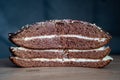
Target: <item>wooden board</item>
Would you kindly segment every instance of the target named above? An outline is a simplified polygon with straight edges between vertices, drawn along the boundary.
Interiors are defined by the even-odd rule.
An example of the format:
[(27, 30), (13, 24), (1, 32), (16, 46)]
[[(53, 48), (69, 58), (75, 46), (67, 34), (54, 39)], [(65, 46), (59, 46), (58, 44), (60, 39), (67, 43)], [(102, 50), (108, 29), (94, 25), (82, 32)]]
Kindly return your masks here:
[(79, 79), (84, 80), (120, 80), (120, 56), (113, 56), (114, 60), (115, 61), (112, 61), (109, 65), (104, 68), (100, 69), (90, 68), (74, 67), (48, 67), (32, 68), (19, 68), (17, 67), (8, 60), (10, 59), (0, 59), (0, 80), (81, 80)]

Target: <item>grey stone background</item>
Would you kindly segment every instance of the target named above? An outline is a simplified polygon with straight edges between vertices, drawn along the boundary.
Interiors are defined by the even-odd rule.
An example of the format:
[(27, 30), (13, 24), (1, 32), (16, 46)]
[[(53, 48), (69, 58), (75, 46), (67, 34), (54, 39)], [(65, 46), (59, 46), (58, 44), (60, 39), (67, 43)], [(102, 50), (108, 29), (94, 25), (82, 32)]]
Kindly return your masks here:
[(120, 32), (120, 1), (118, 0), (0, 0), (0, 58), (8, 58), (10, 54), (8, 47), (10, 46), (14, 46), (8, 39), (8, 33), (17, 31), (22, 26), (27, 24), (31, 24), (39, 21), (43, 21), (51, 19), (76, 19), (86, 21), (93, 23), (95, 23), (99, 26), (103, 28), (110, 33), (113, 37), (113, 38), (110, 43), (111, 48), (112, 46), (112, 52), (109, 54), (120, 54)]

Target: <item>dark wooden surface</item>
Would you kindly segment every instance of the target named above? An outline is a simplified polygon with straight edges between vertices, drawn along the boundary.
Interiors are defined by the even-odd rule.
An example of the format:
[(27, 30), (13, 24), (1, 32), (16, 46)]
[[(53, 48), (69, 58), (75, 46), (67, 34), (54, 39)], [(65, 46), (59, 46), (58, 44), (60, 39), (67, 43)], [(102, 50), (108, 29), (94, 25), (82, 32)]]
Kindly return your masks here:
[(113, 60), (109, 65), (104, 68), (100, 69), (90, 68), (74, 67), (48, 67), (32, 68), (19, 68), (17, 67), (8, 60), (10, 59), (0, 59), (0, 80), (81, 80), (79, 79), (84, 80), (120, 80), (120, 56), (111, 56), (114, 58), (114, 62)]

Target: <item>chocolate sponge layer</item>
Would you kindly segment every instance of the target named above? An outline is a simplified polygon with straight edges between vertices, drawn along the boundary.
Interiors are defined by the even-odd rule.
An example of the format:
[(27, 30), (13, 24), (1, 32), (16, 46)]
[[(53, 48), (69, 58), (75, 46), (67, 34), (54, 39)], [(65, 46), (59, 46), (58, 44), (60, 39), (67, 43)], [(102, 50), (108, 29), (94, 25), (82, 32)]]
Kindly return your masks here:
[[(102, 47), (97, 49), (85, 50), (77, 50), (71, 49), (67, 50), (66, 48), (66, 50), (60, 49), (52, 49), (40, 50), (28, 49), (20, 47), (11, 47), (10, 50), (11, 51), (13, 55), (23, 58), (51, 58), (49, 59), (54, 58), (85, 58), (98, 59), (102, 58), (109, 54), (111, 50), (109, 47)], [(102, 50), (99, 50), (100, 49)]]
[(40, 61), (26, 60), (22, 59), (24, 60), (20, 59), (16, 59), (15, 57), (10, 57), (10, 60), (15, 64), (20, 67), (24, 67), (28, 68), (33, 67), (83, 67), (96, 68), (100, 68), (104, 67), (110, 63), (111, 61), (112, 60), (101, 61), (103, 60), (96, 62), (83, 62), (69, 61), (65, 62), (53, 61)]

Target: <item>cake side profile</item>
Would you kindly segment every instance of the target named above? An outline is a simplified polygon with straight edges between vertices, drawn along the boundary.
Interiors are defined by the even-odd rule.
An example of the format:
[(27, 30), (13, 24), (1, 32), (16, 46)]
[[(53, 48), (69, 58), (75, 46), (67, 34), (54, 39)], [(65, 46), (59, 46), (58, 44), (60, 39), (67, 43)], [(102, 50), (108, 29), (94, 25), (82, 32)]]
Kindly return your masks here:
[(10, 60), (15, 64), (20, 67), (26, 68), (37, 67), (81, 67), (98, 68), (102, 68), (108, 65), (113, 59), (112, 57), (108, 56), (111, 50), (112, 49), (108, 46), (107, 45), (111, 39), (112, 38), (110, 34), (94, 24), (77, 20), (64, 19), (62, 20), (51, 20), (43, 22), (38, 22), (34, 24), (30, 25), (26, 25), (21, 28), (21, 29), (14, 33), (9, 33), (9, 40), (15, 44), (17, 46), (15, 47), (10, 47), (9, 50), (11, 51), (12, 55), (11, 57), (10, 55)]

